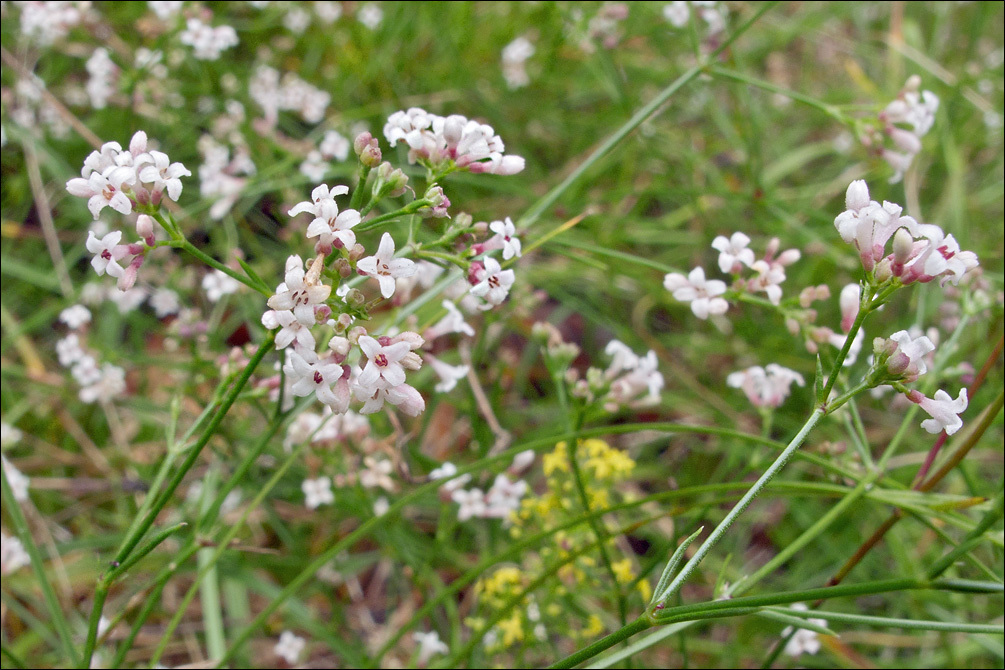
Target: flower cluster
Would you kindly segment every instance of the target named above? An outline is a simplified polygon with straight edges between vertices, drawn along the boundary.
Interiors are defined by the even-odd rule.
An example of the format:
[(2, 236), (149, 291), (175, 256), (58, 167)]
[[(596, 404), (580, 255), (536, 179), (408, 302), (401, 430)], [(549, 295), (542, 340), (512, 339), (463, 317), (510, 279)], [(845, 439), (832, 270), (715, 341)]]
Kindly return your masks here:
[(531, 82), (526, 69), (526, 61), (534, 55), (535, 51), (534, 45), (523, 35), (515, 39), (503, 49), (501, 56), (503, 76), (509, 88), (514, 89), (525, 87)]
[(61, 365), (70, 369), (72, 375), (80, 386), (79, 398), (84, 403), (106, 402), (122, 394), (126, 389), (124, 369), (111, 363), (100, 364), (95, 355), (85, 348), (86, 328), (91, 320), (90, 312), (82, 305), (75, 305), (61, 312), (60, 320), (70, 328), (71, 332), (56, 343), (57, 356)]
[[(782, 295), (781, 283), (786, 279), (785, 268), (799, 260), (801, 253), (796, 249), (790, 249), (779, 253), (780, 242), (776, 237), (770, 240), (761, 258), (757, 259), (753, 251), (747, 247), (751, 239), (741, 232), (736, 232), (729, 238), (717, 236), (711, 246), (719, 252), (718, 264), (721, 272), (735, 276), (732, 289), (739, 292), (755, 293), (764, 292), (772, 304), (779, 305)], [(728, 310), (729, 304), (723, 296), (727, 290), (726, 282), (715, 279), (707, 280), (703, 267), (695, 267), (687, 276), (680, 273), (668, 273), (664, 278), (664, 286), (677, 300), (690, 303), (692, 311), (698, 318), (706, 319), (711, 315), (723, 315)], [(748, 269), (754, 273), (746, 277), (742, 276)]]
[(452, 170), (466, 169), (478, 173), (484, 172), (501, 175), (512, 175), (524, 170), (525, 162), (521, 156), (503, 155), (505, 148), (504, 143), (491, 126), (457, 115), (444, 117), (429, 113), (420, 108), (411, 108), (391, 115), (384, 127), (384, 136), (392, 147), (402, 140), (409, 147), (408, 158), (410, 163), (419, 162), (436, 174)]
[[(895, 171), (889, 183), (896, 183), (902, 180), (904, 174), (922, 148), (921, 138), (928, 133), (933, 125), (940, 100), (934, 93), (928, 90), (919, 91), (922, 79), (917, 75), (912, 75), (898, 94), (897, 98), (888, 104), (877, 117), (882, 130), (878, 131), (870, 126), (865, 128), (865, 134), (862, 139), (863, 143), (878, 153)], [(893, 147), (886, 146), (886, 139)]]
[(196, 17), (189, 17), (187, 21), (185, 30), (178, 35), (181, 43), (192, 47), (195, 58), (202, 60), (217, 60), (222, 52), (238, 44), (237, 33), (233, 27), (226, 25), (213, 27), (206, 24)]
[[(885, 201), (882, 205), (870, 199), (868, 186), (862, 179), (849, 184), (846, 195), (846, 210), (835, 219), (835, 225), (843, 240), (857, 248), (865, 271), (881, 282), (896, 277), (902, 285), (917, 282), (926, 283), (938, 278), (943, 287), (947, 282), (957, 285), (965, 274), (978, 266), (977, 255), (969, 251), (962, 251), (952, 234), (946, 234), (938, 225), (918, 223), (913, 217), (903, 215), (900, 205)], [(887, 254), (886, 246), (892, 238), (892, 253)]]
[(88, 199), (88, 207), (96, 221), (104, 208), (108, 206), (124, 215), (133, 213), (134, 207), (143, 212), (136, 218), (136, 230), (143, 243), (121, 244), (122, 231), (111, 231), (100, 238), (91, 230), (86, 243), (88, 251), (93, 254), (92, 265), (99, 276), (106, 274), (117, 278), (120, 291), (131, 289), (136, 280), (137, 272), (144, 262), (147, 249), (155, 245), (154, 220), (150, 215), (158, 210), (165, 193), (169, 199), (177, 201), (182, 191), (181, 176), (192, 176), (182, 163), (172, 163), (166, 154), (148, 147), (147, 134), (139, 130), (131, 139), (128, 150), (123, 150), (118, 142), (108, 142), (85, 159), (80, 177), (69, 180), (65, 186), (70, 194)]

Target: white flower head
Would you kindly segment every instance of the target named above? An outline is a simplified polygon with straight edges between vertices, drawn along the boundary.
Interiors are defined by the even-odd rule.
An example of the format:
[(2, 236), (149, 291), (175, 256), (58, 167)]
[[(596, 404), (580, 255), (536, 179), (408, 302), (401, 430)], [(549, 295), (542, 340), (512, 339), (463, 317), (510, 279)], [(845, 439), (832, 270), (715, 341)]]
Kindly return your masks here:
[(331, 489), (331, 479), (326, 476), (322, 476), (315, 479), (305, 479), (302, 484), (302, 489), (305, 496), (305, 505), (310, 509), (315, 509), (322, 505), (334, 503), (334, 495)]
[[(804, 629), (797, 629), (787, 643), (784, 650), (786, 654), (795, 657), (799, 656), (804, 653), (815, 654), (819, 651), (821, 644), (815, 631)], [(808, 622), (823, 627), (827, 627), (827, 621), (819, 618), (809, 618)], [(792, 609), (803, 611), (807, 610), (806, 604), (801, 603), (797, 603), (792, 606)], [(782, 632), (783, 638), (788, 636), (793, 630), (792, 626), (785, 628)]]
[(91, 321), (91, 312), (84, 305), (76, 304), (63, 310), (60, 314), (59, 320), (65, 324), (70, 328), (76, 330)]
[(445, 654), (449, 652), (449, 648), (445, 643), (441, 641), (437, 632), (433, 631), (424, 633), (419, 631), (413, 632), (413, 638), (418, 646), (418, 656), (416, 660), (417, 664), (421, 666), (426, 665), (433, 656), (439, 654)]
[(679, 273), (671, 273), (666, 275), (664, 279), (664, 287), (678, 300), (685, 302), (690, 302), (692, 311), (698, 318), (707, 319), (709, 315), (718, 315), (725, 314), (730, 304), (720, 296), (726, 292), (726, 284), (720, 280), (706, 280), (703, 268), (697, 267), (691, 271), (687, 277)]
[(290, 665), (297, 663), (306, 645), (305, 639), (300, 637), (289, 631), (283, 631), (274, 649), (275, 654), (283, 659)]
[(474, 273), (475, 284), (470, 288), (470, 293), (485, 300), (487, 304), (479, 306), (482, 309), (489, 309), (504, 302), (515, 279), (515, 273), (512, 269), (503, 270), (498, 261), (490, 257), (486, 257), (482, 262), (482, 267), (477, 269)]
[(512, 258), (521, 256), (521, 242), (516, 236), (515, 227), (510, 217), (506, 217), (504, 221), (495, 221), (489, 224), (489, 229), (497, 235), (486, 244), (493, 244), (493, 248), (503, 248), (503, 254), (502, 255), (504, 260), (508, 260)]
[(937, 434), (944, 430), (949, 435), (953, 435), (962, 427), (963, 423), (959, 414), (966, 410), (968, 403), (967, 388), (961, 388), (958, 396), (955, 400), (944, 390), (937, 390), (933, 398), (928, 398), (916, 391), (912, 391), (909, 398), (921, 406), (932, 418), (922, 422), (921, 427), (931, 434)]
[(410, 277), (416, 273), (416, 267), (414, 262), (408, 259), (394, 257), (395, 251), (395, 243), (390, 234), (385, 232), (382, 237), (376, 254), (359, 260), (356, 266), (359, 272), (377, 279), (380, 285), (381, 294), (385, 299), (391, 297), (395, 290), (395, 279), (399, 277)]

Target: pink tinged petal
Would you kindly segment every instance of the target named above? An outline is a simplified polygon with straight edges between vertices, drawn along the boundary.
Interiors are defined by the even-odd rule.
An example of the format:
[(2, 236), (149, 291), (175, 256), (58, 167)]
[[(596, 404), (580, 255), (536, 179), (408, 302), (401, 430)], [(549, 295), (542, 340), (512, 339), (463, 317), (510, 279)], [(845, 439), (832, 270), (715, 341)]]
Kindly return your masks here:
[(345, 248), (352, 248), (356, 243), (356, 238), (354, 233), (350, 230), (346, 229), (347, 230), (338, 230), (334, 232), (334, 238), (340, 241)]
[(334, 405), (337, 401), (336, 397), (330, 386), (324, 384), (316, 386), (316, 396), (318, 400), (327, 405)]
[(387, 398), (391, 403), (396, 405), (403, 411), (410, 416), (417, 416), (424, 411), (425, 407), (424, 400), (417, 390), (406, 384), (387, 389)]

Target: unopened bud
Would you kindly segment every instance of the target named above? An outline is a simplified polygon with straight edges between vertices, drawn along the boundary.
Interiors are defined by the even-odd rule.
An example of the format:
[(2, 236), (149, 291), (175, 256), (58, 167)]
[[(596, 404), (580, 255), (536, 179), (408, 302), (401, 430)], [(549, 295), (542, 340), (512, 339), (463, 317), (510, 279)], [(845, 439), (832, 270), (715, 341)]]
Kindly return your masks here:
[(889, 258), (884, 258), (875, 266), (874, 275), (877, 281), (884, 282), (890, 279), (894, 275)]
[(353, 146), (355, 152), (357, 156), (361, 155), (364, 150), (374, 139), (371, 133), (367, 131), (365, 131), (356, 136)]
[(350, 289), (345, 296), (346, 303), (352, 307), (361, 307), (365, 302), (365, 296), (362, 291), (355, 289)]
[(361, 336), (367, 335), (367, 329), (361, 326), (357, 326), (349, 330), (347, 337), (351, 345), (358, 346), (358, 341)]
[[(351, 345), (348, 338), (336, 335), (331, 338), (328, 345), (330, 350), (337, 356), (346, 357), (350, 351)], [(347, 315), (339, 315), (342, 316), (349, 316)]]
[(893, 246), (894, 263), (900, 267), (909, 260), (914, 248), (913, 235), (905, 228), (899, 228), (894, 235)]
[(352, 325), (353, 317), (348, 314), (341, 313), (335, 321), (335, 325), (334, 325), (336, 332), (340, 333), (344, 332)]
[(327, 322), (331, 316), (332, 312), (331, 308), (327, 305), (320, 305), (315, 307), (315, 319), (318, 324), (322, 324)]
[(362, 258), (366, 254), (366, 250), (364, 246), (360, 243), (356, 243), (349, 252), (349, 257), (350, 261), (355, 262)]
[(410, 351), (401, 358), (400, 362), (403, 367), (410, 370), (419, 370), (422, 365), (422, 360), (420, 356), (413, 351)]
[(352, 275), (352, 267), (348, 260), (344, 258), (337, 258), (334, 264), (334, 268), (341, 278), (345, 279)]
[(154, 221), (151, 216), (144, 214), (140, 214), (137, 219), (136, 224), (136, 232), (149, 246), (153, 246), (155, 242), (154, 235)]

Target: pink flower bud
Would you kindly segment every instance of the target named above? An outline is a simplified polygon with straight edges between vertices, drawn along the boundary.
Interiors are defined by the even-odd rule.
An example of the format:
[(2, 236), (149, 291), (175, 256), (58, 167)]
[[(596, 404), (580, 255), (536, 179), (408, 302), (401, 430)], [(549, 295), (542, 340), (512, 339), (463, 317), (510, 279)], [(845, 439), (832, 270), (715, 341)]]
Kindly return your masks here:
[(870, 204), (870, 197), (868, 187), (864, 180), (855, 180), (849, 186), (846, 192), (846, 209), (857, 212)]

